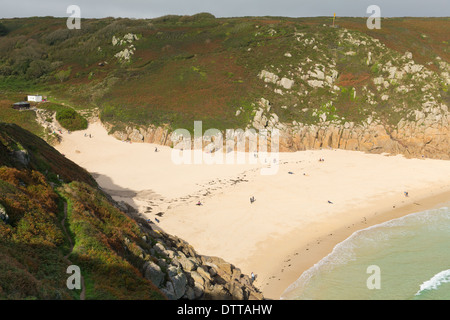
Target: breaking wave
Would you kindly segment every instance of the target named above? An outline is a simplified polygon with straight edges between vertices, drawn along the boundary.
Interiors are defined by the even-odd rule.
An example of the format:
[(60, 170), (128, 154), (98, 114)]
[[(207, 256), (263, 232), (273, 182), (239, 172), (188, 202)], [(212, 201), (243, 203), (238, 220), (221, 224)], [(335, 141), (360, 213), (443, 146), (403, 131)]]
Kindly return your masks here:
[(431, 279), (424, 282), (420, 285), (420, 289), (416, 294), (416, 296), (418, 296), (423, 293), (421, 292), (432, 290), (436, 290), (440, 287), (439, 286), (445, 283), (449, 283), (450, 281), (450, 269), (449, 269), (442, 271), (433, 276)]
[[(333, 282), (333, 286), (327, 285), (320, 287), (323, 283), (325, 278), (330, 281), (326, 274), (342, 274), (351, 267), (361, 263), (368, 263), (381, 257), (387, 263), (383, 270), (387, 275), (388, 265), (395, 270), (398, 263), (397, 257), (403, 257), (413, 260), (407, 263), (409, 267), (413, 266), (419, 268), (413, 272), (404, 271), (404, 291), (411, 290), (407, 296), (411, 297), (417, 289), (413, 282), (414, 274), (425, 268), (422, 261), (430, 261), (432, 254), (442, 257), (442, 250), (446, 250), (450, 225), (450, 207), (443, 208), (427, 210), (411, 214), (360, 230), (354, 233), (348, 238), (334, 247), (332, 252), (306, 271), (281, 294), (281, 299), (314, 299), (316, 291), (331, 291), (348, 284), (343, 281)], [(422, 283), (416, 297), (422, 299), (421, 294), (436, 289), (444, 283), (450, 283), (450, 268), (438, 273), (429, 280)], [(449, 266), (441, 265), (442, 269)], [(332, 281), (338, 277), (331, 277)], [(437, 253), (432, 250), (441, 250)], [(438, 263), (433, 265), (438, 268)], [(401, 298), (401, 295), (395, 297)]]

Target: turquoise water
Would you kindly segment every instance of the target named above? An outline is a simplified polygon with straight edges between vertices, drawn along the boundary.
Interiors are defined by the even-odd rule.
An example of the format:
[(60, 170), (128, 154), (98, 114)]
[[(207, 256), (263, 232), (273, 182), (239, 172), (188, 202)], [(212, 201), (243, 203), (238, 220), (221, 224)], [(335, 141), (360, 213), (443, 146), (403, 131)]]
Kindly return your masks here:
[(388, 300), (398, 299), (403, 300), (450, 300), (450, 208), (446, 207), (416, 213), (359, 231), (335, 247), (333, 251), (312, 268), (303, 273), (301, 277), (283, 293), (282, 298), (291, 300), (316, 299), (335, 300), (333, 299)]

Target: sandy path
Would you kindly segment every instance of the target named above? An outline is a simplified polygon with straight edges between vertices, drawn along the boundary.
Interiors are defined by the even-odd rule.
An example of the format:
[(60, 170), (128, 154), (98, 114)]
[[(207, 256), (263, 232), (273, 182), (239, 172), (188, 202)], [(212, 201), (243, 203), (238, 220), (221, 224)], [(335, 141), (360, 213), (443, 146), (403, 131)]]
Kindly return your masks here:
[[(72, 239), (65, 226), (65, 222), (67, 218), (67, 204), (64, 200), (64, 209), (63, 207), (64, 212), (64, 216), (62, 220), (61, 221), (61, 225), (63, 229), (64, 233), (70, 244), (70, 252), (63, 257), (64, 259), (68, 264), (69, 265), (73, 265), (73, 264), (70, 259), (69, 261), (69, 256), (72, 254), (74, 246)], [(85, 285), (84, 278), (82, 275), (80, 281), (81, 286), (80, 299), (81, 300), (85, 300)]]
[[(260, 287), (266, 297), (278, 299), (286, 287), (300, 276), (301, 272), (329, 253), (336, 244), (350, 235), (351, 231), (363, 228), (369, 224), (389, 220), (400, 214), (404, 214), (419, 207), (424, 208), (426, 198), (450, 191), (450, 162), (426, 159), (406, 159), (400, 156), (392, 157), (340, 150), (319, 150), (280, 154), (280, 165), (277, 175), (261, 175), (260, 169), (267, 165), (255, 164), (233, 165), (175, 165), (171, 160), (172, 148), (157, 146), (159, 152), (154, 152), (156, 145), (121, 142), (108, 135), (100, 124), (91, 124), (88, 130), (63, 135), (63, 142), (56, 148), (70, 159), (94, 173), (98, 183), (118, 200), (125, 200), (153, 219), (157, 218), (162, 229), (180, 237), (192, 244), (200, 254), (219, 256), (241, 268), (247, 274), (254, 272), (257, 276), (256, 285)], [(440, 197), (427, 202), (427, 207), (450, 198)], [(256, 200), (252, 205), (249, 200), (252, 195)], [(409, 197), (405, 197), (403, 191), (409, 191)], [(196, 202), (200, 201), (204, 204), (197, 207)], [(300, 254), (300, 249), (309, 252)], [(92, 139), (84, 135), (91, 134)]]

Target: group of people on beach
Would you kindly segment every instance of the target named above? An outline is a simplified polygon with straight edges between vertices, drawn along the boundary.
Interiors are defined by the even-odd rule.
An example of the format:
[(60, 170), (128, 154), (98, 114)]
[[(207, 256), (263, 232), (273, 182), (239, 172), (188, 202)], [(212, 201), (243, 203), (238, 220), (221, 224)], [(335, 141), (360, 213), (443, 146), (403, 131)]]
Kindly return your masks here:
[(90, 134), (85, 133), (84, 136), (85, 137), (93, 138), (92, 137), (92, 135)]
[[(253, 204), (256, 200), (254, 196), (250, 197), (250, 203)], [(201, 201), (199, 200), (196, 204), (197, 206), (201, 206), (203, 205)]]

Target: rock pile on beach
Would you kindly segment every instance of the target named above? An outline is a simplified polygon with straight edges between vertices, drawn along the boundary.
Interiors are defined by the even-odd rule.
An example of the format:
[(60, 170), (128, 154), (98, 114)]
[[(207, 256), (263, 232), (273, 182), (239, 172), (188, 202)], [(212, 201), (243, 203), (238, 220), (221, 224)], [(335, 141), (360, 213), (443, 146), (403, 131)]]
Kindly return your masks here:
[[(116, 138), (123, 141), (128, 140), (132, 142), (157, 143), (155, 144), (171, 146), (172, 144), (170, 137), (169, 129), (167, 128), (151, 126), (145, 129), (140, 127), (139, 129), (128, 126), (124, 131), (115, 131), (112, 135)], [(104, 124), (110, 129), (111, 126), (107, 124)]]
[(143, 269), (144, 276), (158, 286), (169, 299), (208, 300), (259, 300), (263, 299), (263, 295), (252, 285), (252, 281), (250, 277), (242, 273), (240, 269), (218, 257), (205, 256), (197, 254), (193, 247), (186, 242), (174, 236), (169, 235), (159, 231), (149, 230), (148, 233), (157, 241), (150, 253), (153, 257), (157, 257), (156, 261), (150, 260), (145, 263)]
[[(252, 279), (247, 275), (242, 273), (240, 269), (218, 257), (206, 256), (198, 254), (193, 247), (183, 240), (177, 237), (155, 229), (142, 218), (136, 216), (136, 212), (128, 206), (127, 214), (133, 217), (146, 235), (143, 240), (152, 247), (148, 250), (141, 248), (140, 258), (146, 260), (141, 270), (145, 278), (149, 280), (163, 292), (169, 300), (185, 299), (190, 300), (264, 300), (263, 294), (253, 285)], [(125, 244), (130, 243), (129, 239), (125, 239)]]

